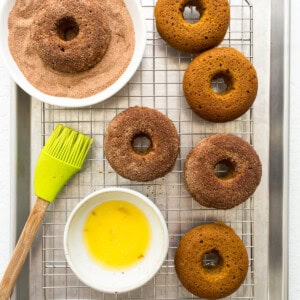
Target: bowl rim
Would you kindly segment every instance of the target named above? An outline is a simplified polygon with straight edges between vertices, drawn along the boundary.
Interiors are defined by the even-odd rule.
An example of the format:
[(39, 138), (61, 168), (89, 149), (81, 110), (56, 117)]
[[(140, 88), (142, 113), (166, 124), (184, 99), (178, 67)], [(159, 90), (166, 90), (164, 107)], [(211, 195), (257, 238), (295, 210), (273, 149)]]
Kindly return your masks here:
[[(106, 187), (89, 194), (73, 208), (73, 209), (67, 220), (67, 222), (65, 226), (63, 240), (64, 252), (67, 262), (74, 273), (80, 280), (88, 286), (92, 288), (101, 292), (108, 293), (120, 293), (129, 292), (142, 286), (154, 277), (161, 267), (165, 260), (167, 256), (169, 247), (169, 234), (165, 218), (163, 216), (159, 208), (147, 197), (141, 193), (137, 191), (128, 188), (118, 187)], [(119, 289), (120, 288), (111, 290), (91, 285), (82, 275), (77, 269), (74, 265), (70, 257), (68, 249), (68, 238), (69, 230), (71, 223), (73, 219), (76, 215), (78, 211), (83, 205), (96, 196), (103, 194), (108, 192), (122, 192), (136, 196), (149, 206), (153, 210), (155, 214), (158, 218), (163, 231), (163, 236), (164, 240), (163, 251), (160, 257), (161, 261), (160, 262), (144, 279), (136, 284), (134, 283), (123, 288)]]
[[(132, 20), (135, 33), (135, 45), (131, 59), (125, 70), (115, 82), (107, 88), (102, 91), (90, 96), (81, 98), (76, 98), (55, 96), (44, 93), (31, 84), (22, 72), (13, 57), (9, 49), (8, 42), (8, 36), (3, 32), (8, 29), (8, 17), (11, 10), (7, 11), (7, 6), (13, 6), (17, 0), (2, 0), (0, 4), (0, 22), (6, 24), (6, 26), (0, 26), (0, 57), (3, 57), (2, 61), (8, 72), (17, 85), (18, 85), (27, 93), (38, 100), (55, 106), (75, 108), (76, 107), (84, 107), (100, 103), (112, 97), (124, 87), (134, 75), (142, 60), (146, 45), (146, 20), (140, 3), (136, 0), (124, 0), (124, 1), (129, 12)], [(139, 19), (138, 30), (130, 8), (132, 5), (137, 13), (136, 15)]]

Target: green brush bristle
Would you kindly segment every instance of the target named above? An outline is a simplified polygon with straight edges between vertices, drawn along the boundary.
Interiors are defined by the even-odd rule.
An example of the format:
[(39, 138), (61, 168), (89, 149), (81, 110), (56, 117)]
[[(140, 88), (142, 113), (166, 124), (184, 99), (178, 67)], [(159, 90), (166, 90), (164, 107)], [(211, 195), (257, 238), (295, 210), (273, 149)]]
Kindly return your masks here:
[(73, 166), (77, 168), (81, 168), (84, 162), (90, 148), (94, 140), (90, 138), (69, 128), (62, 125), (58, 125), (52, 133), (45, 145), (43, 149), (47, 154), (63, 162)]

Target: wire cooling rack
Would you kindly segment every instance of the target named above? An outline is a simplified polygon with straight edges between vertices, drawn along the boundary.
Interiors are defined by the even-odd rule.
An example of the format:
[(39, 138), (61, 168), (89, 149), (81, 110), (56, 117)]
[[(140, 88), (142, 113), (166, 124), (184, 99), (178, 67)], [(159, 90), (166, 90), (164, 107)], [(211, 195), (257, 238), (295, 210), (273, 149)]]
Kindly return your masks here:
[[(179, 52), (168, 46), (160, 37), (156, 30), (153, 12), (155, 0), (140, 0), (146, 17), (147, 35), (147, 45), (141, 65), (132, 79), (116, 96), (105, 102), (91, 107), (78, 109), (68, 109), (42, 104), (42, 142), (44, 142), (58, 123), (63, 123), (94, 138), (94, 143), (83, 170), (69, 182), (60, 195), (58, 200), (50, 206), (43, 223), (42, 238), (42, 256), (43, 290), (44, 299), (135, 299), (139, 300), (162, 299), (192, 299), (197, 298), (182, 287), (175, 273), (173, 259), (176, 248), (183, 234), (195, 226), (205, 223), (220, 220), (231, 226), (242, 239), (247, 249), (249, 257), (249, 269), (247, 277), (239, 290), (226, 299), (254, 299), (254, 272), (253, 249), (254, 201), (253, 196), (238, 207), (226, 211), (204, 208), (191, 198), (183, 183), (183, 164), (188, 153), (198, 141), (208, 135), (219, 133), (231, 133), (239, 136), (253, 144), (253, 126), (252, 109), (235, 121), (219, 124), (204, 121), (193, 113), (185, 101), (182, 90), (182, 78), (187, 67), (193, 57)], [(128, 187), (141, 192), (153, 200), (163, 213), (168, 225), (170, 242), (167, 258), (157, 275), (141, 288), (128, 293), (114, 295), (99, 293), (84, 285), (72, 272), (66, 262), (63, 250), (63, 232), (66, 221), (74, 206), (88, 194), (107, 186), (117, 186)], [(117, 175), (106, 160), (103, 151), (103, 141), (105, 130), (112, 118), (125, 109), (136, 105), (140, 105), (155, 108), (168, 116), (174, 123), (180, 135), (180, 152), (174, 168), (167, 176), (148, 183), (131, 182)], [(241, 51), (252, 61), (253, 55), (253, 17), (252, 6), (247, 0), (231, 0), (231, 24), (222, 45), (233, 47)], [(194, 7), (186, 7), (184, 14), (186, 19), (191, 22), (200, 17)], [(213, 82), (213, 88), (220, 89), (224, 82)]]

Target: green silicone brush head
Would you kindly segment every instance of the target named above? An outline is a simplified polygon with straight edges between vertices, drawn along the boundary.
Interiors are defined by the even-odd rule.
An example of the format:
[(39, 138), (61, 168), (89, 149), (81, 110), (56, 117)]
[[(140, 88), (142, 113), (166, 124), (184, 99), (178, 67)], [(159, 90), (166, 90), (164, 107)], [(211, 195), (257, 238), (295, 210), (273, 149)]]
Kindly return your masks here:
[(93, 142), (91, 138), (62, 125), (58, 125), (52, 133), (41, 152), (36, 166), (34, 182), (34, 186), (35, 194), (39, 197), (50, 202), (54, 201), (57, 195), (69, 179), (82, 168), (84, 162)]
[(54, 157), (64, 163), (68, 164), (77, 168), (81, 169), (93, 141), (91, 138), (62, 125), (58, 125), (52, 133), (45, 145), (42, 151), (46, 152), (50, 156)]

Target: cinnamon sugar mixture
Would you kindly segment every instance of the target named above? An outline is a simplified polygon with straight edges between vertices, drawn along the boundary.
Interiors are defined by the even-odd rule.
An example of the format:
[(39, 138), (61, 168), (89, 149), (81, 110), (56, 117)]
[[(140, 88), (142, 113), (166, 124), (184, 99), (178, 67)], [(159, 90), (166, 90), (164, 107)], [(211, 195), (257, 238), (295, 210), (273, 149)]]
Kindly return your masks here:
[[(10, 50), (16, 62), (28, 81), (38, 89), (47, 94), (62, 97), (82, 98), (94, 95), (108, 87), (116, 81), (126, 69), (132, 57), (135, 43), (133, 24), (129, 13), (123, 0), (98, 0), (94, 2), (101, 7), (108, 19), (111, 32), (111, 40), (107, 51), (102, 60), (94, 67), (86, 71), (75, 74), (64, 73), (53, 70), (51, 67), (45, 65), (37, 53), (33, 45), (30, 34), (31, 26), (37, 13), (43, 9), (45, 2), (40, 0), (17, 0), (9, 16), (9, 44)], [(55, 5), (58, 0), (47, 0), (47, 3)]]

